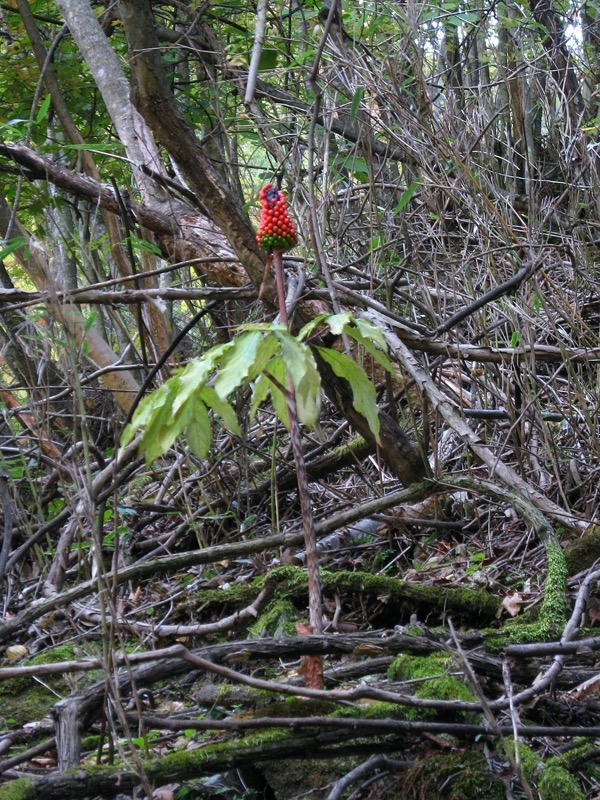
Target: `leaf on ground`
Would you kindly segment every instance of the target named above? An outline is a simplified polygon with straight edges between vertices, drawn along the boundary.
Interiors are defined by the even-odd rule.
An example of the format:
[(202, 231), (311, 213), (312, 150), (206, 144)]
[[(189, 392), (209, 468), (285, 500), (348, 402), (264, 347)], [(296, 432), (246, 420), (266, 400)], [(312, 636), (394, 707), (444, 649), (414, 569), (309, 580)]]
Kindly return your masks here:
[(515, 616), (521, 612), (523, 601), (523, 596), (519, 593), (512, 593), (514, 594), (505, 596), (501, 604), (502, 608), (504, 608), (510, 616)]

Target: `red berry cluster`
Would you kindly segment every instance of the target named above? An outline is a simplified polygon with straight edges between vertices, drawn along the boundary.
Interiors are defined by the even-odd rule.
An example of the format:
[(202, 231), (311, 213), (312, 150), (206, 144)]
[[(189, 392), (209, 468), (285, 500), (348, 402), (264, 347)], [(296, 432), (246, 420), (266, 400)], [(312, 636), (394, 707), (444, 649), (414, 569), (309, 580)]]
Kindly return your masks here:
[(292, 249), (297, 243), (296, 231), (287, 211), (285, 195), (269, 182), (260, 190), (259, 197), (262, 207), (261, 219), (256, 238), (259, 245), (263, 250), (270, 252), (277, 250), (282, 252)]

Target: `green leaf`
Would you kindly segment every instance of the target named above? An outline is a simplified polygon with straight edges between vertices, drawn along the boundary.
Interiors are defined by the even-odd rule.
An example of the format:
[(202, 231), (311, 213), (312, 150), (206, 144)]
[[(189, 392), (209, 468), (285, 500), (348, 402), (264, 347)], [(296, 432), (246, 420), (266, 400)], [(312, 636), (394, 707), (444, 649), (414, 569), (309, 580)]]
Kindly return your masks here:
[(271, 388), (271, 383), (265, 374), (262, 374), (255, 382), (252, 389), (251, 404), (249, 413), (250, 415), (250, 420), (254, 420), (259, 407), (268, 398)]
[(345, 169), (361, 176), (368, 174), (368, 165), (366, 160), (362, 157), (352, 155), (348, 153), (336, 153), (330, 156), (330, 165), (338, 169)]
[(521, 333), (520, 332), (515, 330), (512, 334), (510, 342), (510, 347), (513, 348), (517, 347), (519, 343), (521, 337)]
[(145, 252), (149, 252), (156, 255), (160, 256), (162, 252), (160, 248), (156, 245), (148, 240), (142, 239), (138, 237), (133, 234), (130, 234), (129, 238), (133, 248), (138, 251)]
[(192, 452), (199, 460), (203, 460), (209, 452), (212, 439), (212, 431), (209, 416), (205, 405), (197, 396), (191, 399), (191, 417), (187, 425), (185, 432), (187, 442)]
[(142, 438), (140, 444), (140, 452), (144, 453), (147, 464), (160, 456), (164, 453), (163, 446), (164, 436), (169, 426), (173, 421), (173, 403), (171, 402), (157, 408), (150, 421), (142, 431)]
[(238, 327), (238, 330), (246, 332), (249, 331), (260, 331), (264, 332), (287, 331), (287, 326), (281, 323), (247, 323)]
[(228, 342), (221, 345), (217, 345), (205, 353), (202, 357), (191, 362), (176, 376), (180, 385), (180, 390), (175, 401), (175, 412), (182, 405), (186, 403), (194, 392), (201, 388), (207, 381), (219, 357), (228, 349), (233, 346), (233, 342)]
[(294, 387), (297, 410), (299, 420), (308, 427), (314, 427), (320, 415), (321, 382), (314, 357), (309, 347), (301, 344), (293, 337), (287, 336), (282, 343), (282, 355)]
[(84, 329), (86, 333), (89, 332), (94, 325), (99, 315), (97, 311), (93, 311), (89, 315), (85, 320)]
[(138, 431), (148, 425), (152, 420), (160, 411), (167, 399), (170, 391), (168, 381), (142, 400), (139, 404), (130, 423), (125, 428), (121, 437), (121, 446), (124, 447), (133, 439)]
[(5, 241), (5, 245), (1, 251), (0, 249), (0, 261), (4, 260), (8, 255), (26, 243), (26, 238), (22, 236), (18, 236)]
[(183, 429), (187, 424), (191, 415), (192, 403), (185, 404), (175, 416), (173, 405), (178, 388), (177, 382), (171, 379), (163, 385), (169, 389), (164, 396), (162, 404), (144, 429), (140, 448), (145, 454), (147, 464), (164, 454), (173, 444)]
[(248, 374), (248, 380), (251, 381), (258, 377), (265, 369), (272, 358), (280, 351), (281, 344), (278, 338), (274, 335), (268, 335), (262, 337), (256, 352), (255, 357)]
[(466, 11), (446, 18), (445, 23), (454, 27), (458, 27), (465, 24), (468, 25), (474, 25), (479, 21), (477, 13)]
[(386, 354), (387, 346), (384, 336), (376, 326), (366, 320), (360, 318), (356, 319), (348, 311), (328, 316), (325, 321), (334, 335), (340, 335), (344, 333), (351, 337), (368, 351), (376, 361), (389, 371), (393, 371), (392, 365)]
[(221, 418), (223, 424), (228, 431), (236, 435), (241, 436), (241, 432), (235, 411), (227, 401), (222, 399), (212, 387), (204, 386), (200, 391), (198, 397), (202, 402)]
[[(365, 349), (372, 357), (376, 361), (389, 372), (393, 372), (393, 366), (390, 360), (386, 354), (387, 346), (384, 338), (380, 331), (374, 326), (364, 320), (354, 320), (356, 326), (347, 326), (346, 333)], [(373, 343), (376, 342), (378, 346)]]
[(412, 198), (415, 193), (420, 185), (420, 178), (418, 178), (410, 184), (405, 191), (399, 201), (397, 205), (393, 208), (393, 213), (397, 214), (407, 205)]
[(28, 124), (29, 120), (26, 118), (12, 118), (2, 125), (1, 127), (7, 127), (15, 125)]
[(330, 315), (326, 314), (321, 314), (311, 320), (303, 326), (299, 332), (296, 337), (298, 341), (302, 341), (309, 337), (310, 335), (317, 326), (325, 320), (327, 320)]
[(360, 182), (366, 182), (368, 179), (369, 170), (367, 160), (361, 157), (354, 157), (353, 161), (348, 166), (352, 171), (356, 180)]
[(374, 360), (382, 366), (388, 372), (393, 373), (394, 369), (392, 363), (386, 354), (374, 345), (372, 341), (362, 336), (360, 332), (354, 329), (349, 335), (368, 352)]
[(266, 48), (262, 50), (259, 61), (259, 71), (270, 70), (274, 69), (277, 65), (278, 55), (278, 50)]
[(330, 365), (337, 376), (347, 380), (351, 387), (353, 395), (353, 406), (355, 410), (364, 416), (378, 443), (380, 426), (379, 415), (375, 389), (363, 369), (345, 354), (328, 348), (318, 347), (318, 351), (323, 360)]
[[(360, 318), (353, 318), (353, 323), (359, 330), (363, 337), (373, 341), (379, 348), (385, 352), (387, 352), (388, 347), (384, 336), (380, 329), (372, 323), (359, 317)], [(351, 334), (349, 328), (347, 332)]]
[(137, 428), (132, 425), (132, 423), (127, 424), (122, 433), (120, 439), (120, 446), (124, 448), (132, 441), (135, 436), (137, 432)]
[(338, 314), (332, 314), (326, 318), (326, 322), (331, 331), (335, 335), (341, 335), (346, 327), (351, 323), (352, 319), (350, 312), (343, 312)]
[(280, 357), (275, 357), (269, 364), (268, 371), (265, 371), (264, 375), (268, 380), (268, 391), (271, 396), (276, 415), (277, 415), (288, 431), (290, 427), (287, 404), (287, 399), (284, 391), (286, 387), (287, 379), (287, 370), (284, 360)]
[(362, 99), (365, 91), (365, 86), (360, 86), (355, 90), (354, 94), (351, 107), (349, 119), (350, 125), (354, 122), (357, 113)]
[(51, 101), (51, 96), (48, 94), (44, 99), (40, 107), (36, 116), (36, 123), (40, 125), (47, 115)]
[(247, 378), (251, 369), (262, 335), (260, 331), (252, 331), (243, 334), (234, 340), (231, 347), (223, 358), (214, 386), (215, 390), (223, 400)]

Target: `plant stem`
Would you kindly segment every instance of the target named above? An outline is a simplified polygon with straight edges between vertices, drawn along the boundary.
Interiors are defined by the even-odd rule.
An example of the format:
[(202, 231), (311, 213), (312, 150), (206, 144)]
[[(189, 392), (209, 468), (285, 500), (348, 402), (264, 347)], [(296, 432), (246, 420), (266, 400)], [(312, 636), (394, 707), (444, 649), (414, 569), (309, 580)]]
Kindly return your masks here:
[[(322, 599), (313, 512), (300, 428), (297, 413), (295, 391), (292, 380), (288, 376), (286, 397), (290, 429), (290, 435), (297, 474), (297, 480), (305, 543), (308, 584), (309, 610), (309, 621), (313, 633), (318, 634), (322, 633)], [(281, 320), (285, 325), (289, 324), (285, 302), (285, 293), (282, 255), (281, 251), (274, 251), (273, 256), (280, 315)]]

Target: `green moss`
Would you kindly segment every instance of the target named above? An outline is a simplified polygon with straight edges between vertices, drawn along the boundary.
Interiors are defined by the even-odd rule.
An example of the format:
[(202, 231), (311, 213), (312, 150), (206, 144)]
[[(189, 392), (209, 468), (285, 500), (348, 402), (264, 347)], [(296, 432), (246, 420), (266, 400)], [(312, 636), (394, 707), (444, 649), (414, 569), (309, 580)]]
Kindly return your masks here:
[(377, 597), (386, 597), (388, 602), (401, 603), (408, 600), (412, 603), (423, 603), (443, 611), (450, 609), (459, 612), (468, 613), (470, 617), (476, 616), (495, 617), (499, 607), (498, 600), (483, 590), (463, 589), (434, 586), (426, 586), (398, 580), (387, 576), (358, 572), (341, 571), (333, 573), (324, 572), (322, 576), (323, 591), (332, 590), (356, 593), (364, 593)]
[(153, 482), (154, 477), (151, 473), (147, 473), (135, 477), (129, 482), (126, 500), (127, 503), (142, 500), (145, 488)]
[(586, 773), (589, 768), (594, 772), (599, 772), (598, 768), (595, 763), (589, 761), (590, 756), (595, 757), (597, 748), (595, 744), (585, 740), (578, 740), (581, 742), (579, 746), (575, 747), (560, 755), (556, 756), (551, 759), (552, 764), (556, 764), (569, 770), (580, 769)]
[(521, 620), (511, 620), (507, 622), (499, 636), (493, 636), (486, 639), (486, 648), (491, 651), (498, 651), (510, 644), (529, 643), (533, 642), (548, 641), (559, 635), (562, 631), (567, 618), (567, 566), (564, 552), (558, 543), (551, 541), (546, 543), (547, 565), (547, 576), (544, 585), (544, 595), (538, 617), (535, 623)]
[[(211, 706), (220, 709), (226, 708), (231, 709), (236, 709), (242, 701), (249, 708), (255, 708), (259, 706), (265, 706), (273, 701), (273, 693), (263, 689), (259, 689), (251, 687), (241, 687), (224, 682), (216, 685), (216, 694), (213, 700), (211, 700)], [(205, 683), (205, 679), (201, 678), (195, 683), (191, 693), (193, 695), (197, 692), (201, 691)], [(241, 701), (241, 695), (245, 698)]]
[(0, 786), (0, 800), (33, 800), (37, 795), (33, 781), (27, 778), (16, 779)]
[(62, 644), (42, 651), (31, 658), (25, 660), (24, 664), (32, 665), (49, 664), (72, 660), (76, 658), (75, 646), (72, 644)]
[[(338, 571), (334, 572), (321, 570), (321, 582), (324, 593), (343, 592), (353, 594), (362, 594), (386, 598), (388, 605), (403, 604), (408, 600), (412, 605), (421, 603), (438, 608), (441, 612), (450, 609), (459, 612), (468, 613), (470, 617), (477, 615), (494, 618), (499, 610), (499, 600), (483, 590), (462, 589), (434, 586), (425, 586), (399, 580), (382, 575), (376, 575), (365, 572)], [(295, 596), (305, 596), (307, 591), (307, 577), (304, 568), (292, 566), (285, 566), (271, 570), (265, 578), (251, 585), (255, 588), (262, 587), (267, 580), (275, 582), (280, 596), (288, 599)]]
[(299, 594), (305, 594), (307, 590), (307, 578), (306, 571), (300, 567), (289, 565), (275, 568), (269, 571), (262, 582), (271, 581), (278, 587), (279, 591), (284, 590), (285, 592), (284, 596)]
[(518, 769), (520, 773), (513, 776), (519, 783), (529, 785), (537, 782), (539, 775), (539, 771), (543, 765), (543, 760), (528, 746), (521, 741), (514, 742), (512, 739), (505, 739), (503, 743), (506, 752), (510, 759), (512, 757), (512, 765)]
[(225, 683), (221, 683), (218, 687), (217, 697), (216, 704), (219, 705), (227, 706), (232, 700), (233, 697), (235, 702), (234, 688), (231, 684)]
[[(69, 695), (73, 689), (73, 682), (80, 679), (71, 673), (68, 680), (60, 674), (44, 676), (43, 680), (51, 689), (46, 688), (31, 676), (23, 676), (7, 680), (0, 684), (0, 714), (3, 719), (11, 718), (21, 725), (46, 716), (59, 698), (57, 696)], [(23, 661), (23, 665), (34, 665), (49, 664), (73, 660), (79, 657), (73, 644), (63, 644), (43, 651), (30, 658)], [(86, 673), (84, 680), (86, 684), (93, 682), (101, 675), (101, 670)]]
[(470, 690), (458, 676), (446, 675), (439, 678), (434, 678), (423, 684), (423, 686), (416, 691), (416, 695), (425, 699), (452, 700), (471, 702), (475, 700), (474, 696)]
[(403, 800), (427, 800), (443, 796), (447, 800), (505, 800), (505, 789), (501, 780), (490, 773), (484, 758), (478, 753), (466, 752), (458, 754), (447, 754), (421, 759), (407, 774), (403, 784)]
[(421, 684), (416, 687), (415, 694), (420, 697), (431, 699), (456, 700), (471, 702), (475, 699), (471, 691), (460, 677), (448, 674), (448, 670), (452, 665), (452, 658), (444, 654), (433, 654), (426, 656), (418, 656), (402, 655), (395, 659), (388, 669), (388, 676), (391, 681), (422, 680)]
[(447, 655), (443, 653), (435, 653), (427, 656), (418, 656), (402, 655), (394, 659), (388, 668), (388, 679), (392, 682), (396, 682), (419, 679), (428, 679), (432, 677), (438, 677), (444, 674), (451, 662), (451, 658)]
[[(523, 775), (527, 781), (533, 783), (537, 786), (541, 800), (585, 800), (585, 795), (582, 791), (579, 783), (570, 770), (577, 761), (585, 757), (585, 753), (593, 749), (593, 745), (587, 743), (569, 752), (549, 759), (545, 761), (526, 745), (519, 743), (519, 760)], [(514, 748), (511, 742), (507, 744), (514, 753)]]
[(174, 751), (164, 756), (144, 761), (142, 765), (146, 773), (152, 780), (167, 782), (178, 779), (183, 775), (195, 776), (208, 773), (213, 770), (216, 764), (224, 770), (234, 765), (237, 758), (246, 751), (250, 757), (278, 744), (293, 743), (296, 737), (287, 730), (273, 729), (245, 737), (238, 740), (212, 744), (194, 751)]
[(546, 580), (544, 586), (544, 597), (539, 620), (548, 636), (553, 636), (562, 631), (567, 618), (567, 566), (564, 552), (558, 543), (550, 541), (546, 548), (548, 566)]
[(195, 593), (192, 601), (186, 603), (187, 606), (193, 606), (199, 608), (203, 608), (207, 606), (212, 606), (247, 605), (255, 599), (256, 595), (255, 587), (251, 584), (241, 584), (231, 586), (225, 589), (213, 589), (201, 590)]
[(250, 627), (249, 632), (251, 638), (261, 638), (267, 636), (278, 637), (295, 635), (295, 621), (297, 617), (296, 611), (292, 603), (288, 600), (283, 599), (279, 599), (270, 603), (262, 614), (260, 614), (255, 623)]
[(101, 737), (97, 735), (90, 734), (86, 736), (82, 737), (81, 746), (83, 751), (93, 751), (97, 750)]
[(10, 719), (21, 725), (40, 719), (48, 715), (59, 698), (51, 692), (44, 690), (42, 686), (32, 681), (30, 686), (13, 694), (5, 687), (0, 687), (0, 700), (3, 720)]
[(413, 625), (415, 626), (410, 626), (405, 629), (406, 634), (416, 637), (423, 636), (426, 632), (424, 627), (420, 625)]
[[(528, 781), (533, 780), (541, 763), (540, 759), (531, 748), (519, 741), (518, 743), (518, 762), (524, 776)], [(510, 753), (516, 758), (516, 748), (512, 740), (506, 740), (506, 746)]]
[[(324, 570), (320, 573), (323, 593), (343, 592), (353, 594), (363, 594), (374, 597), (385, 597), (391, 614), (395, 604), (404, 606), (408, 601), (413, 608), (418, 603), (439, 609), (440, 613), (450, 610), (460, 613), (468, 613), (470, 617), (478, 615), (493, 619), (499, 610), (499, 600), (483, 590), (463, 589), (415, 584), (380, 575), (375, 575), (365, 572), (353, 572), (349, 571), (331, 572)], [(307, 577), (305, 568), (290, 565), (274, 568), (267, 575), (253, 580), (250, 584), (233, 586), (226, 589), (204, 590), (198, 592), (189, 600), (179, 606), (180, 611), (184, 607), (227, 606), (244, 606), (249, 604), (268, 581), (275, 585), (275, 598), (290, 603), (295, 599), (305, 600), (307, 592)]]
[(585, 795), (582, 791), (578, 781), (568, 770), (558, 764), (549, 762), (542, 769), (542, 773), (538, 783), (538, 789), (542, 800), (575, 800), (585, 800)]
[(406, 719), (406, 709), (395, 703), (380, 701), (370, 702), (352, 707), (339, 708), (330, 716), (341, 718), (364, 719), (385, 719), (389, 718), (402, 719)]
[[(302, 698), (292, 697), (288, 697), (283, 700), (276, 702), (271, 702), (266, 706), (257, 708), (256, 716), (260, 717), (263, 714), (270, 717), (303, 717), (335, 715), (339, 708), (337, 704), (323, 700), (313, 700)], [(273, 696), (271, 693), (271, 700)]]
[[(272, 760), (261, 763), (260, 771), (264, 776), (267, 784), (272, 791), (272, 795), (280, 800), (288, 800), (292, 798), (306, 798), (306, 800), (324, 800), (327, 795), (327, 788), (334, 782), (362, 763), (360, 757), (354, 756), (347, 756), (326, 759), (312, 758)], [(368, 796), (373, 797), (378, 797), (377, 788), (382, 784), (378, 783)], [(237, 800), (243, 800), (238, 794)], [(344, 793), (347, 798), (349, 793)]]
[(569, 575), (574, 575), (584, 571), (594, 564), (600, 557), (600, 526), (593, 526), (586, 535), (569, 544), (565, 550), (565, 558)]
[[(435, 653), (427, 656), (421, 656), (401, 655), (392, 662), (388, 669), (388, 677), (391, 682), (418, 681), (413, 690), (413, 694), (421, 699), (444, 700), (459, 700), (472, 703), (475, 699), (474, 695), (459, 676), (448, 674), (453, 662), (448, 655), (441, 653)], [(434, 709), (426, 709), (416, 707), (404, 709), (404, 719), (425, 719), (434, 717), (437, 713)]]

